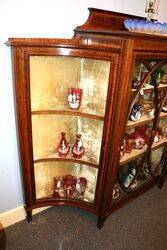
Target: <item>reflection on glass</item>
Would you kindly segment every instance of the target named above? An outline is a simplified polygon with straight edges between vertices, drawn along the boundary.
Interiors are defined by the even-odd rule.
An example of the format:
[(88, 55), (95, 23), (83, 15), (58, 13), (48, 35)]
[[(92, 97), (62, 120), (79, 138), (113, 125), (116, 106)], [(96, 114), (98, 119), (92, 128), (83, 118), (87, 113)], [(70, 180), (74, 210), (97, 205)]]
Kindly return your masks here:
[(159, 175), (161, 173), (161, 169), (163, 166), (164, 161), (163, 156), (165, 153), (166, 151), (167, 153), (167, 148), (166, 146), (162, 146), (164, 147), (161, 147), (153, 151), (151, 151), (150, 158), (151, 172), (152, 170), (153, 175)]
[(144, 163), (144, 158), (140, 157), (132, 161), (127, 164), (123, 165), (119, 167), (119, 183), (123, 190), (126, 191), (132, 191), (139, 187), (145, 182), (149, 179), (150, 175), (149, 174), (148, 167), (146, 163), (145, 161)]
[(61, 137), (61, 133), (65, 132), (67, 141), (70, 146), (70, 151), (66, 157), (67, 159), (69, 155), (72, 158), (72, 153), (71, 151), (73, 146), (76, 141), (76, 134), (82, 135), (82, 141), (85, 149), (84, 154), (81, 159), (87, 161), (97, 164), (99, 163), (100, 152), (101, 148), (101, 144), (103, 128), (103, 122), (98, 120), (91, 119), (78, 116), (60, 115), (32, 115), (32, 125), (33, 145), (33, 149), (34, 161), (41, 158), (56, 157), (55, 153), (57, 152), (57, 147), (59, 144)]
[[(126, 130), (121, 141), (120, 150), (120, 161), (118, 173), (118, 181), (121, 188), (121, 197), (125, 196), (127, 192), (133, 192), (152, 178), (150, 177), (161, 173), (162, 166), (162, 162), (164, 159), (164, 152), (167, 152), (167, 114), (166, 116), (167, 104), (164, 98), (165, 98), (167, 91), (167, 64), (160, 64), (161, 60), (138, 60), (135, 65), (134, 76), (132, 84), (131, 98), (129, 105), (130, 108)], [(145, 151), (151, 152), (149, 161)], [(161, 102), (164, 103), (161, 111)], [(159, 121), (156, 114), (160, 115)], [(114, 194), (117, 192), (114, 189)], [(154, 139), (150, 141), (151, 138)]]
[[(68, 198), (81, 199), (88, 202), (93, 202), (94, 200), (96, 184), (97, 176), (97, 169), (81, 164), (61, 162), (46, 162), (42, 163), (34, 163), (35, 178), (36, 190), (36, 195), (37, 199), (42, 198), (48, 197), (59, 198), (59, 197), (64, 198)], [(55, 183), (56, 180), (58, 180), (56, 184)]]
[[(102, 60), (88, 59), (84, 58), (61, 56), (30, 56), (30, 77), (31, 99), (31, 105), (32, 111), (41, 110), (70, 110), (69, 101), (74, 108), (80, 106), (79, 110), (85, 113), (96, 114), (94, 115), (104, 116), (109, 76), (110, 66), (110, 62)], [(82, 93), (82, 98), (77, 96), (78, 92), (77, 93), (77, 89), (81, 89)], [(68, 97), (70, 93), (75, 87), (76, 91)], [(82, 102), (77, 105), (76, 106), (76, 102)]]

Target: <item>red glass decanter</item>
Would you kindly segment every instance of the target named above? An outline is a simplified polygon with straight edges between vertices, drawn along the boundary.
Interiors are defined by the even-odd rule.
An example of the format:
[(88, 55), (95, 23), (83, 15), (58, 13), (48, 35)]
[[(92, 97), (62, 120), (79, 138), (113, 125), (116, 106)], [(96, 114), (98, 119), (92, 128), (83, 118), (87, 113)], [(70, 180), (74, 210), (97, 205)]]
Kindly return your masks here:
[(83, 143), (81, 139), (81, 135), (79, 134), (76, 135), (76, 140), (74, 144), (72, 149), (72, 153), (74, 158), (81, 158), (84, 154), (85, 150), (83, 146)]
[(57, 149), (59, 157), (66, 157), (70, 149), (69, 143), (68, 145), (66, 138), (65, 137), (65, 132), (61, 132), (61, 135), (62, 137), (59, 144), (58, 145)]

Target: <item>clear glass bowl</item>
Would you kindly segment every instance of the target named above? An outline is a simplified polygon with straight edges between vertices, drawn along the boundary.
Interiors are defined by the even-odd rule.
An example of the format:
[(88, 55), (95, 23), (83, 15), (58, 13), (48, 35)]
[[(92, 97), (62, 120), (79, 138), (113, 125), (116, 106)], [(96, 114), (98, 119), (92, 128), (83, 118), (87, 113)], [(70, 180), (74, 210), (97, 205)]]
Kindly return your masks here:
[(167, 23), (154, 22), (146, 20), (130, 19), (126, 19), (125, 21), (124, 19), (124, 24), (127, 29), (131, 32), (145, 33), (148, 34), (163, 35), (167, 35)]

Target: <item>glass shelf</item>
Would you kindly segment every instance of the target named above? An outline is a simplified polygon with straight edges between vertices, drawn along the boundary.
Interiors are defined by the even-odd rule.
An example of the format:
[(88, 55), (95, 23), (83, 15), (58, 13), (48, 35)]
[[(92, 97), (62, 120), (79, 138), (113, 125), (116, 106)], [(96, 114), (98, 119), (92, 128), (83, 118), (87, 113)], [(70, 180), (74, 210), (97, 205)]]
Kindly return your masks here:
[(108, 61), (93, 59), (75, 57), (67, 56), (30, 56), (30, 80), (31, 102), (31, 108), (32, 112), (50, 110), (57, 112), (62, 111), (70, 111), (68, 100), (69, 88), (78, 88), (82, 89), (82, 93), (81, 104), (78, 111), (84, 114), (91, 114), (100, 117), (104, 117), (105, 113), (106, 100), (110, 68), (110, 62)]
[[(33, 153), (35, 162), (46, 161), (50, 160), (69, 161), (81, 162), (85, 164), (88, 164), (94, 167), (98, 167), (99, 161), (101, 148), (101, 144), (103, 129), (103, 122), (101, 121), (82, 117), (63, 115), (32, 115), (32, 124), (33, 146)], [(76, 138), (76, 134), (80, 134), (83, 136), (81, 137), (85, 149), (85, 153), (82, 158), (78, 159), (73, 158), (70, 152), (74, 143)], [(70, 151), (66, 158), (62, 158), (58, 157), (57, 152), (57, 147), (60, 141), (61, 135), (60, 135), (62, 131), (66, 133), (66, 137), (67, 141), (71, 147), (70, 146)]]
[[(58, 162), (43, 162), (41, 163), (35, 163), (34, 166), (35, 176), (36, 194), (36, 198), (38, 199), (47, 198), (51, 198), (51, 197), (55, 199), (63, 198), (70, 199), (77, 199), (92, 203), (94, 202), (95, 191), (96, 187), (97, 176), (98, 170), (85, 165), (76, 163)], [(82, 177), (87, 180), (86, 188), (85, 189), (84, 194), (81, 194), (80, 191), (79, 181), (76, 182), (78, 183), (73, 183), (73, 185), (68, 186), (69, 184), (68, 182), (62, 183), (63, 185), (61, 186), (61, 183), (58, 183), (58, 192), (60, 195), (60, 197), (56, 197), (55, 194), (55, 185), (54, 178), (63, 178), (70, 175), (74, 177), (74, 178), (78, 180)], [(68, 188), (70, 188), (73, 187), (73, 192), (74, 190), (72, 197), (70, 191), (68, 193)], [(56, 187), (56, 191), (57, 193), (57, 189)]]

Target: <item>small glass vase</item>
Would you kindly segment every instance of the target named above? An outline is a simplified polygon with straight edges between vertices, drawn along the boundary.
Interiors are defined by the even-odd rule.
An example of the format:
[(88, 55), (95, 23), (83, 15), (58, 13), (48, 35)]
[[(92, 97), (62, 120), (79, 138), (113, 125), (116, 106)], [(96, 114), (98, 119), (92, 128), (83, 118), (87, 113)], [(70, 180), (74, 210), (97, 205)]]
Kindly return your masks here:
[(88, 182), (86, 178), (85, 177), (81, 177), (78, 179), (79, 189), (79, 193), (82, 198), (84, 194), (87, 186), (87, 182)]
[(68, 95), (68, 102), (71, 109), (75, 110), (79, 109), (80, 105), (81, 105), (82, 95), (83, 92), (82, 89), (78, 88), (69, 88)]
[(68, 198), (75, 198), (76, 194), (76, 193), (77, 177), (72, 175), (67, 175), (63, 177), (62, 180), (62, 184), (64, 192), (64, 196)]
[(66, 157), (70, 149), (70, 147), (65, 137), (65, 132), (61, 132), (61, 139), (58, 145), (57, 150), (59, 157)]
[(74, 144), (72, 149), (72, 153), (74, 158), (82, 158), (82, 157), (84, 154), (85, 150), (83, 146), (83, 143), (81, 139), (81, 135), (79, 134), (76, 135), (76, 140)]

